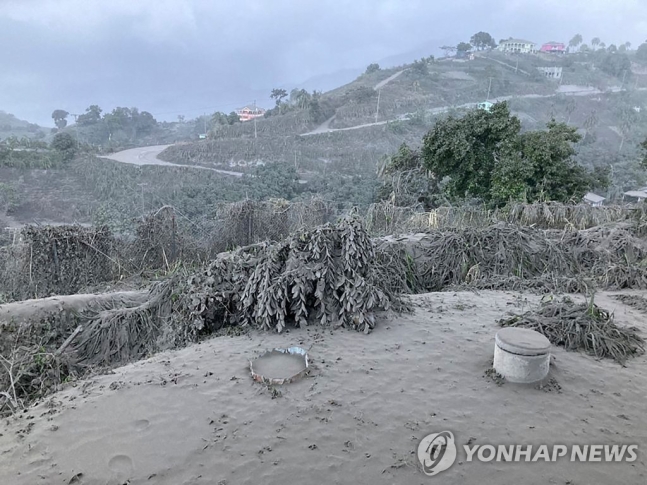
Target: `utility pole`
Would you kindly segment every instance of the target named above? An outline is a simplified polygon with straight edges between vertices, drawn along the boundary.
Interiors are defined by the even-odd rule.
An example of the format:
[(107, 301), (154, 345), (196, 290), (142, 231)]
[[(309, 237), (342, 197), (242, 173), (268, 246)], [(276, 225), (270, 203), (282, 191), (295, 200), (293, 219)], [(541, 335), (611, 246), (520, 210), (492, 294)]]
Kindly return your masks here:
[(486, 101), (490, 101), (489, 100), (491, 89), (492, 81), (492, 77), (490, 77), (489, 80), (489, 84), (488, 91), (486, 99)]
[(204, 133), (206, 137), (207, 131), (207, 120), (206, 113), (203, 114), (204, 122)]
[(377, 106), (375, 120), (376, 124), (378, 122), (379, 110), (380, 101), (381, 93), (381, 88), (378, 92)]
[(79, 138), (78, 121), (78, 117), (81, 115), (77, 114), (74, 114), (70, 113), (74, 118), (75, 124), (75, 128), (77, 143), (81, 143), (80, 136)]
[(623, 77), (622, 81), (621, 90), (624, 88), (625, 82), (627, 72), (626, 68), (623, 72)]
[(257, 109), (256, 104), (256, 100), (254, 100), (254, 119), (253, 117), (254, 123), (254, 137), (256, 140), (257, 136), (257, 122), (256, 115)]
[(295, 150), (294, 154), (294, 158), (295, 170), (298, 170), (297, 161), (297, 151)]
[(137, 185), (141, 187), (142, 206), (142, 216), (144, 216), (145, 212), (145, 207), (144, 190), (144, 186), (149, 185), (146, 183), (138, 183)]

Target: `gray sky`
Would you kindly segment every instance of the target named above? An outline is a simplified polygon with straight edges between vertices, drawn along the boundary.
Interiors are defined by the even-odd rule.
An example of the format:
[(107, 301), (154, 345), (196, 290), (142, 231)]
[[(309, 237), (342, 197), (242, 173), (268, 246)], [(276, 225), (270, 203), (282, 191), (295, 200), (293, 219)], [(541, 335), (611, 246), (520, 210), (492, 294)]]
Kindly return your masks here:
[(429, 0), (0, 0), (0, 43), (3, 55), (0, 64), (0, 109), (29, 120), (52, 126), (51, 113), (57, 107), (78, 114), (91, 104), (99, 104), (105, 111), (121, 105), (150, 111), (159, 119), (175, 119), (179, 113), (191, 117), (218, 109), (227, 112), (256, 98), (260, 104), (267, 102), (268, 91), (275, 86), (292, 87), (308, 79), (346, 69), (365, 67), (368, 63), (406, 52), (420, 54), (420, 47), (467, 40), (474, 33), (484, 29), (496, 38), (523, 37), (538, 43), (554, 40), (567, 42), (575, 33), (581, 33), (587, 42), (597, 35), (607, 44), (631, 41), (634, 47), (647, 40), (647, 0), (453, 0), (448, 2)]

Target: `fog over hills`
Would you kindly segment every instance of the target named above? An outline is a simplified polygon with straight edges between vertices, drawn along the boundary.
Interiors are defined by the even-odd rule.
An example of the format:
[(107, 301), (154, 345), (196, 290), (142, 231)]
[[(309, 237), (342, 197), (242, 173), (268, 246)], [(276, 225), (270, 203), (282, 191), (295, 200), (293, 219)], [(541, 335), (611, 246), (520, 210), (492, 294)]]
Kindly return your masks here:
[(217, 110), (227, 111), (255, 99), (262, 104), (269, 103), (267, 90), (279, 86), (326, 89), (350, 80), (370, 62), (399, 63), (436, 53), (440, 43), (468, 40), (473, 33), (485, 29), (497, 38), (520, 37), (539, 42), (568, 39), (578, 32), (588, 41), (596, 35), (607, 43), (643, 43), (647, 26), (647, 3), (643, 1), (576, 0), (566, 3), (550, 0), (539, 3), (529, 0), (479, 2), (458, 0), (449, 4), (416, 0), (403, 3), (397, 0), (358, 0), (351, 3), (332, 0), (295, 3), (289, 0), (222, 2), (155, 0), (97, 2), (82, 0), (1, 0), (0, 5), (0, 42), (12, 49), (5, 49), (0, 77), (0, 108), (30, 121), (52, 126), (51, 111), (60, 108), (77, 114), (93, 103), (109, 109), (119, 106), (137, 106), (152, 112), (158, 119), (174, 119), (180, 114), (190, 117)]

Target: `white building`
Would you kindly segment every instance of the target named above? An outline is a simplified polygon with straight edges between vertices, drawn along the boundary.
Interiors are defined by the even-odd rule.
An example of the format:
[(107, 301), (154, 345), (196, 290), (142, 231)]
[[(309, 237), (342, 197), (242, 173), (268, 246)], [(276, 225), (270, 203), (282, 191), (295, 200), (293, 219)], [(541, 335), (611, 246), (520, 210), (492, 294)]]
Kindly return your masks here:
[(583, 199), (583, 201), (593, 206), (600, 206), (604, 203), (605, 198), (594, 193), (590, 192), (584, 195)]
[(623, 195), (623, 198), (627, 198), (626, 197), (637, 200), (637, 202), (641, 202), (646, 199), (647, 199), (647, 190), (646, 192), (647, 187), (639, 190), (625, 192)]
[(511, 53), (532, 53), (536, 51), (536, 46), (534, 42), (518, 39), (509, 39), (500, 43), (497, 48), (499, 51)]

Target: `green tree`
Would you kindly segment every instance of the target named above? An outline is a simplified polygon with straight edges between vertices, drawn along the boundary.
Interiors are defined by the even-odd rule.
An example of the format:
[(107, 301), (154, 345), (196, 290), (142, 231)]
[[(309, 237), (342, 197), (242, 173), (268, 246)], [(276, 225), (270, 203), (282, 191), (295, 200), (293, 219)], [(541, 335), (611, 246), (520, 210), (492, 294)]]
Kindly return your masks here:
[(54, 120), (55, 124), (58, 129), (62, 129), (66, 127), (67, 125), (67, 119), (66, 119), (69, 114), (67, 111), (59, 109), (53, 111), (52, 116)]
[(578, 46), (580, 46), (583, 42), (583, 38), (581, 34), (576, 34), (569, 42), (569, 46), (572, 50), (576, 50)]
[(547, 130), (531, 131), (521, 134), (521, 124), (518, 118), (512, 116), (506, 103), (496, 103), (490, 111), (475, 110), (460, 118), (450, 117), (437, 123), (423, 139), (422, 154), (425, 166), (437, 180), (445, 180), (444, 188), (450, 199), (477, 198), (491, 205), (500, 206), (512, 199), (529, 201), (548, 200), (568, 201), (572, 198), (580, 198), (591, 186), (605, 182), (574, 162), (575, 151), (573, 145), (581, 139), (576, 128), (552, 120), (547, 126)]
[[(479, 50), (483, 50), (488, 48), (492, 48), (496, 47), (496, 43), (492, 36), (488, 33), (482, 31), (475, 34), (471, 37), (470, 42), (475, 48)], [(468, 52), (470, 49), (467, 49)]]
[(591, 44), (593, 46), (594, 50), (597, 50), (597, 48), (601, 43), (601, 41), (599, 37), (596, 37), (592, 39)]
[(370, 74), (376, 72), (380, 70), (380, 68), (379, 64), (375, 63), (373, 63), (368, 65), (365, 72), (366, 74)]
[(594, 177), (574, 161), (575, 150), (573, 145), (581, 139), (575, 127), (570, 127), (564, 123), (558, 123), (553, 120), (547, 124), (548, 130), (529, 131), (519, 135), (513, 143), (505, 145), (501, 151), (493, 174), (490, 195), (495, 205), (502, 205), (512, 199), (532, 202), (540, 200), (554, 200), (564, 202), (574, 199), (578, 200), (594, 185)]
[(449, 177), (449, 182), (446, 186), (446, 191), (450, 198), (459, 199), (472, 196), (486, 200), (490, 200), (491, 176), (495, 166), (496, 155), (503, 143), (513, 142), (522, 127), (518, 118), (511, 116), (507, 103), (496, 103), (491, 110), (473, 110), (462, 118), (449, 117), (435, 124), (431, 131), (423, 138), (422, 154), (426, 168), (440, 180)]

